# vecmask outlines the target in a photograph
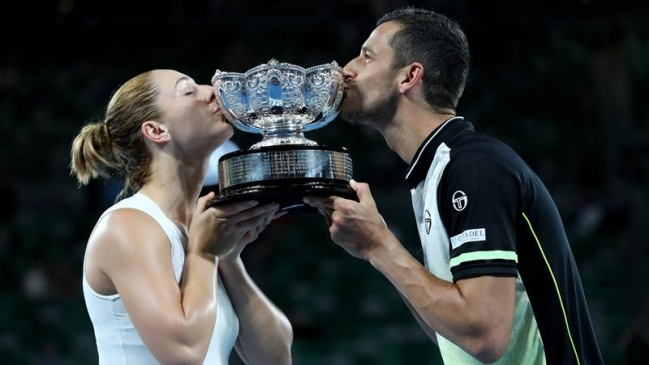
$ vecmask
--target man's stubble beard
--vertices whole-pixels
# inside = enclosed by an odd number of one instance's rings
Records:
[[[352,124],[371,126],[380,129],[391,121],[396,113],[397,105],[397,96],[393,93],[388,96],[379,100],[375,100],[369,105],[365,107],[349,104],[349,100],[343,100],[343,105],[341,109],[340,115],[342,119]]]

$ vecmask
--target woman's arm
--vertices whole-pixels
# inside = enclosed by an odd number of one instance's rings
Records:
[[[216,319],[216,293],[219,258],[241,240],[247,231],[256,229],[258,225],[265,224],[265,217],[276,208],[268,205],[255,207],[255,202],[243,202],[215,209],[206,207],[213,194],[200,198],[191,222],[182,279],[177,284],[171,261],[171,246],[166,235],[157,222],[146,213],[133,209],[120,209],[111,213],[99,223],[91,238],[89,245],[89,264],[86,270],[94,273],[119,294],[138,333],[155,358],[162,364],[202,364],[206,355]]]
[[[229,259],[223,258],[219,265],[219,272],[222,278],[240,322],[240,330],[236,345],[236,350],[244,362],[248,365],[286,365],[291,364],[291,348],[293,337],[292,327],[286,316],[266,297],[249,276],[239,255],[235,258]]]
[[[161,364],[201,364],[206,354],[216,318],[216,277],[218,260],[215,255],[193,250],[186,254],[182,283],[177,285],[171,261],[171,245],[161,227],[148,214],[132,209],[121,209],[112,213],[99,224],[91,240],[90,262],[95,263],[119,294],[136,329],[149,350]]]

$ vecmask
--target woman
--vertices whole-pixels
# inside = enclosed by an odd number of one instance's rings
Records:
[[[85,185],[93,178],[108,177],[115,171],[124,176],[124,187],[118,197],[122,199],[102,214],[89,238],[83,266],[83,288],[87,309],[94,326],[100,365],[180,364],[227,364],[233,346],[245,364],[291,364],[292,327],[284,314],[269,301],[249,277],[239,254],[274,219],[283,215],[277,204],[259,205],[251,200],[216,208],[207,206],[214,193],[199,198],[211,153],[233,135],[233,128],[226,120],[216,104],[212,86],[198,84],[188,76],[173,70],[153,70],[134,77],[119,88],[108,103],[104,120],[84,126],[71,146],[71,170],[81,185]]]

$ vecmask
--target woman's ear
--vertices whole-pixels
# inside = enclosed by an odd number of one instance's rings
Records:
[[[401,93],[405,93],[414,88],[419,82],[423,78],[424,68],[422,64],[418,62],[415,62],[408,65],[401,69],[400,81],[398,86]]]
[[[164,143],[170,141],[170,136],[167,129],[163,124],[153,121],[147,121],[143,123],[141,128],[143,136],[147,139],[155,143]]]

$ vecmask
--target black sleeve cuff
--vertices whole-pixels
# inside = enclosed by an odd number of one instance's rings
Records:
[[[487,263],[483,262],[479,264],[474,263],[466,265],[461,265],[451,270],[453,277],[453,281],[456,282],[459,280],[482,276],[513,277],[518,277],[517,263],[513,262],[504,262],[500,260],[500,262]]]

